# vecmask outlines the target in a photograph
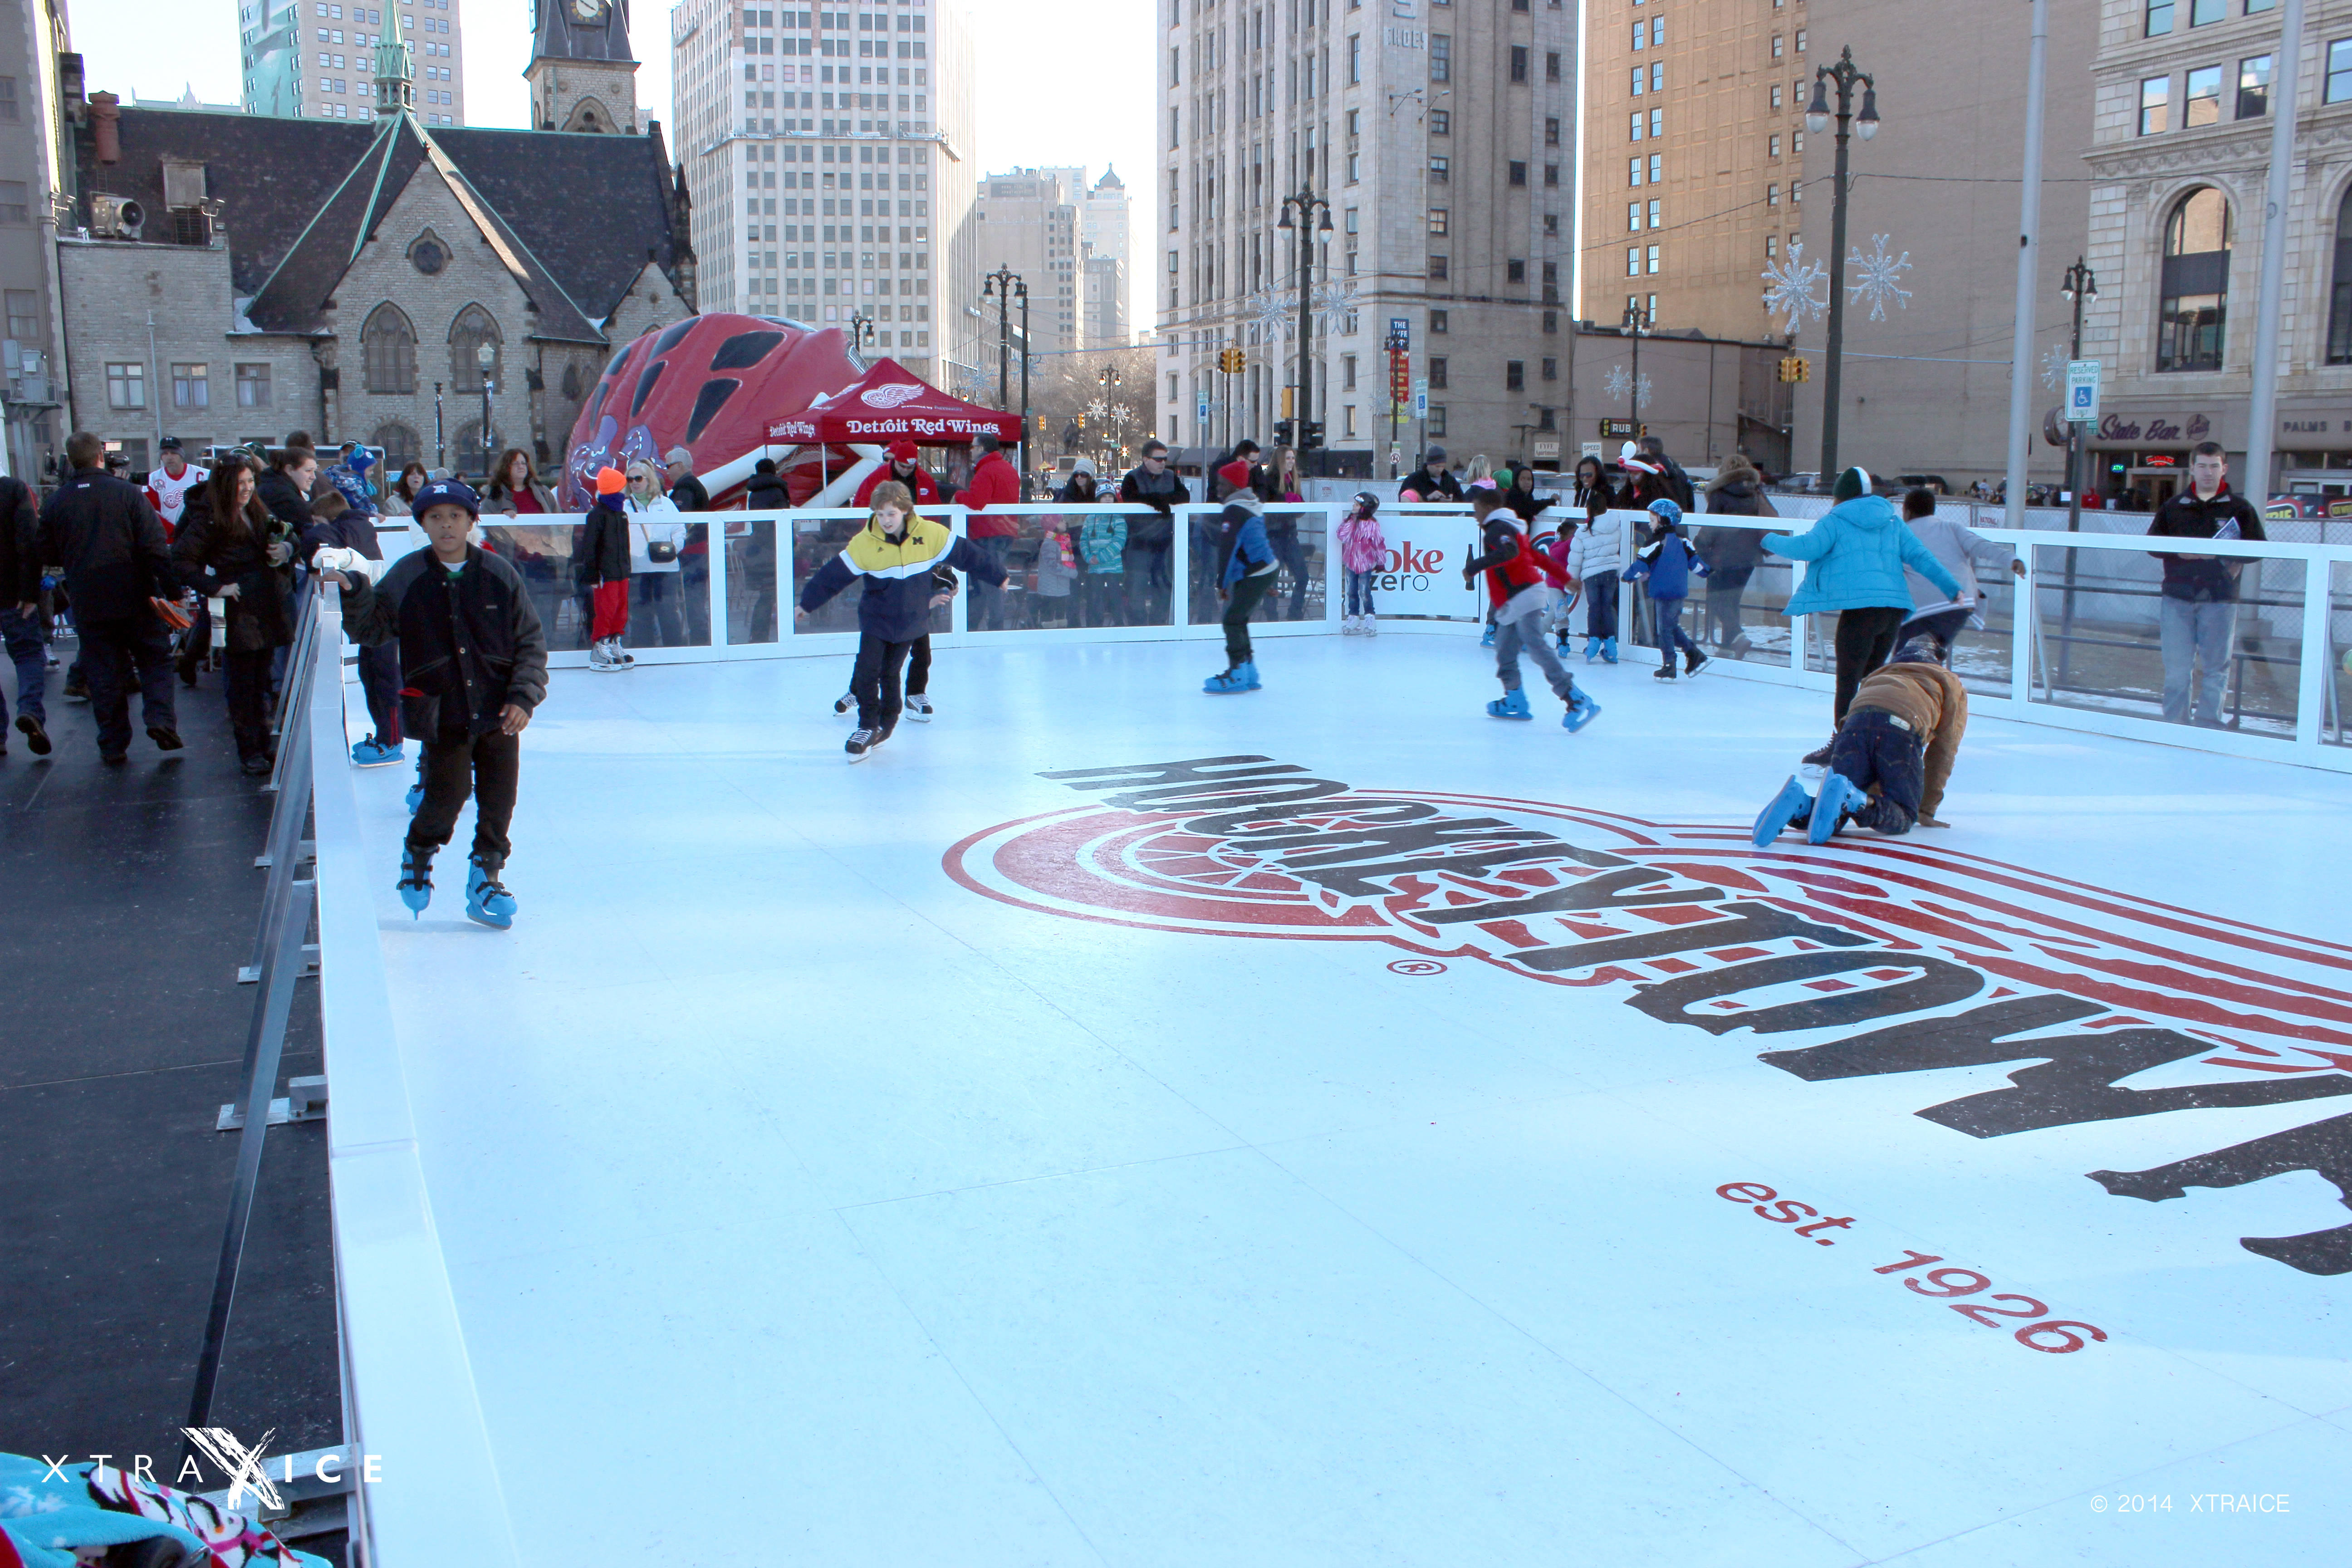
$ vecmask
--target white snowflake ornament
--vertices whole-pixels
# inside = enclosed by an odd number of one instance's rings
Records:
[[[1898,258],[1887,254],[1888,235],[1874,235],[1874,250],[1866,256],[1856,247],[1851,253],[1847,263],[1857,269],[1859,280],[1846,285],[1850,302],[1866,301],[1871,305],[1870,320],[1885,320],[1885,307],[1890,300],[1906,310],[1912,292],[1899,286],[1900,275],[1911,269],[1907,250]]]
[[[1769,285],[1763,297],[1768,314],[1787,314],[1787,331],[1795,333],[1810,318],[1826,313],[1828,302],[1826,297],[1827,271],[1819,263],[1804,260],[1802,241],[1791,240],[1785,260],[1769,266],[1760,276]]]

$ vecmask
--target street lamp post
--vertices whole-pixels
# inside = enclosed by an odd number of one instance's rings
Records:
[[[2080,360],[2084,307],[2098,299],[2095,276],[2080,256],[2064,275],[2061,294],[2072,304],[2069,360]],[[2068,531],[2078,531],[2081,506],[2081,461],[2084,439],[2083,422],[2068,419],[2068,463],[2067,477],[2069,494]]]
[[[1628,390],[1629,405],[1629,434],[1637,440],[1642,431],[1638,413],[1640,401],[1639,348],[1641,339],[1654,327],[1654,313],[1636,300],[1630,300],[1620,327],[1632,339],[1632,374]]]
[[[482,412],[480,435],[483,461],[483,471],[487,479],[491,468],[493,435],[491,426],[492,374],[496,360],[496,350],[490,342],[485,342],[478,346],[476,357],[481,372]]]
[[[1294,437],[1298,450],[1307,450],[1306,426],[1312,417],[1311,339],[1310,332],[1314,234],[1331,232],[1333,226],[1328,201],[1312,193],[1311,183],[1303,184],[1299,192],[1284,198],[1276,228],[1297,230],[1299,244],[1297,279],[1298,299],[1298,352]]]
[[[1804,117],[1808,130],[1817,134],[1829,128],[1832,116],[1826,90],[1833,83],[1837,90],[1831,266],[1823,384],[1822,438],[1820,483],[1826,490],[1835,482],[1843,342],[1850,129],[1866,142],[1874,136],[1880,124],[1873,78],[1856,68],[1847,47],[1835,63],[1817,68],[1814,92]],[[1853,97],[1856,84],[1864,89],[1859,115],[1853,110]]]
[[[1013,290],[1017,285],[1025,300],[1025,283],[1002,261],[996,271],[983,276],[983,300],[993,298],[999,304],[999,406],[1002,411],[1009,409],[1010,312]]]
[[[434,384],[436,468],[446,468],[447,465],[443,402],[444,383],[437,381]]]
[[[875,332],[874,319],[860,311],[854,312],[850,321],[852,347],[862,354],[863,347],[873,339]]]

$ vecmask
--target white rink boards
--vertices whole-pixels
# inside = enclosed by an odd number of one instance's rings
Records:
[[[1492,663],[1461,635],[1262,641],[1260,693],[1200,695],[1221,658],[1201,644],[941,650],[931,685],[940,717],[844,765],[845,658],[560,672],[526,744],[509,880],[523,914],[503,936],[461,920],[465,822],[421,922],[393,894],[404,770],[362,774],[387,964],[436,1219],[523,1561],[905,1564],[2313,1564],[2339,1562],[2352,1510],[2351,1232],[2352,958],[2339,891],[2352,882],[2352,778],[2002,721],[1971,727],[1939,831],[1750,850],[1745,826],[1827,723],[1827,697],[1709,675],[1661,690],[1646,667],[1572,668],[1605,709],[1584,732],[1487,720]]]

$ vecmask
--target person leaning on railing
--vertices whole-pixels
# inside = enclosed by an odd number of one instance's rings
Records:
[[[2190,723],[2193,685],[2195,724],[2219,729],[2238,611],[2238,580],[2245,561],[2189,552],[2158,552],[2163,569],[2160,639],[2165,673],[2163,712],[2168,722]],[[2228,487],[2226,456],[2221,444],[2209,440],[2193,447],[2190,467],[2191,485],[2163,503],[2147,531],[2150,537],[2264,542],[2266,537],[2256,508]]]
[[[1130,518],[1126,542],[1124,567],[1127,622],[1130,625],[1156,625],[1166,613],[1171,583],[1170,556],[1174,536],[1173,507],[1191,502],[1189,489],[1168,464],[1168,447],[1155,438],[1144,443],[1139,464],[1122,479],[1118,499],[1124,504],[1148,506],[1156,516]]]

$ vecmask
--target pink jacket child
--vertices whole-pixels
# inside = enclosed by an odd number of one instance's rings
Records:
[[[1345,609],[1342,630],[1348,635],[1377,635],[1371,587],[1372,575],[1385,568],[1390,552],[1377,519],[1378,496],[1368,491],[1358,493],[1336,531],[1345,576]]]

